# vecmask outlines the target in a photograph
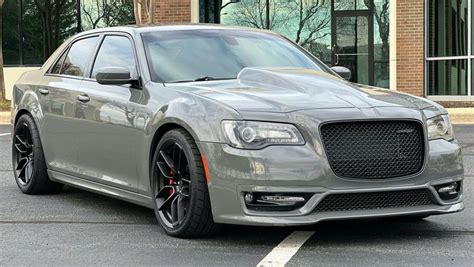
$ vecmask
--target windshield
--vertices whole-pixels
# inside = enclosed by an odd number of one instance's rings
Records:
[[[222,79],[235,79],[237,75],[243,68],[250,67],[279,68],[303,68],[317,70],[325,69],[324,65],[312,59],[290,42],[279,36],[269,33],[253,31],[229,30],[179,30],[177,31],[162,31],[143,33],[142,36],[153,80],[161,82],[180,82]]]

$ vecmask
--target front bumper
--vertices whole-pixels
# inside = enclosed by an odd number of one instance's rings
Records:
[[[338,177],[332,172],[321,150],[317,145],[293,146],[275,146],[255,151],[235,149],[221,143],[199,143],[200,151],[206,155],[209,173],[209,190],[214,221],[218,223],[252,225],[276,225],[283,226],[312,224],[325,220],[414,215],[431,215],[451,213],[461,211],[465,208],[462,199],[462,185],[457,198],[447,201],[440,198],[434,186],[456,182],[461,184],[464,178],[460,146],[455,142],[449,142],[442,140],[429,141],[429,151],[423,171],[416,175],[402,178],[369,180],[365,179],[346,179]],[[333,194],[343,194],[403,191],[426,189],[431,195],[431,203],[427,205],[399,207],[386,207],[371,209],[352,210],[321,212],[315,210],[319,203],[326,197]],[[249,210],[243,199],[245,192],[253,192],[297,194],[307,193],[311,196],[304,205],[293,210],[285,211],[275,211]]]

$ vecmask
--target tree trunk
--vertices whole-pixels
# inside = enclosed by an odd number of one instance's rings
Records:
[[[3,43],[2,36],[2,30],[0,30],[0,101],[5,100],[6,97],[4,80],[3,61],[3,52],[2,41]],[[3,6],[4,0],[0,0],[0,29],[2,29],[2,23],[3,18],[2,14],[3,10]]]
[[[139,0],[133,0],[134,15],[136,24],[139,25],[141,24],[141,3],[140,5]]]

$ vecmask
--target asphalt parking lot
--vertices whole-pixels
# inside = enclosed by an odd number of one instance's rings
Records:
[[[133,265],[256,266],[283,240],[295,231],[310,231],[311,236],[289,261],[287,266],[344,265],[445,265],[474,266],[474,182],[474,125],[455,126],[455,133],[463,147],[466,175],[464,192],[466,209],[461,213],[443,216],[433,216],[421,221],[412,221],[405,219],[368,220],[328,222],[305,228],[264,228],[233,226],[226,227],[222,234],[214,238],[192,240],[178,239],[166,236],[157,223],[152,210],[110,198],[70,188],[57,195],[31,196],[21,194],[15,183],[11,168],[10,135],[1,135],[10,131],[10,126],[0,126],[0,266],[11,265]]]

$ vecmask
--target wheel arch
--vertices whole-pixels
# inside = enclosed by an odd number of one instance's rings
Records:
[[[184,130],[191,135],[196,142],[198,141],[196,134],[191,130],[189,126],[182,122],[179,122],[175,120],[173,121],[169,121],[162,124],[155,130],[151,143],[149,151],[148,161],[150,182],[151,182],[152,178],[152,163],[156,147],[165,133],[175,129],[182,129]],[[199,145],[198,148],[199,150]]]
[[[34,118],[31,113],[31,112],[26,109],[21,109],[16,113],[13,123],[13,125],[16,126],[18,119],[22,116],[26,114],[27,114]]]

